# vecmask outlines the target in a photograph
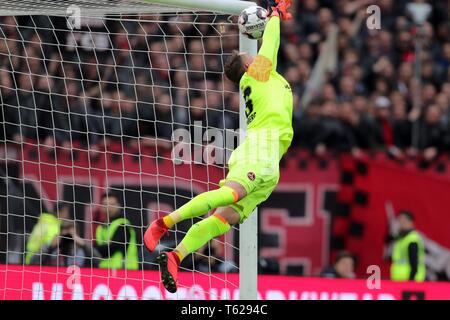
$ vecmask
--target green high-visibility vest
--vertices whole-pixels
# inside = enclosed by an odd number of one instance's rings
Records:
[[[34,227],[27,241],[26,247],[25,262],[26,264],[30,264],[31,258],[32,256],[40,251],[43,245],[49,245],[53,239],[57,236],[60,230],[60,222],[56,216],[52,214],[48,213],[42,213],[39,217],[38,221]]]
[[[419,233],[413,230],[409,232],[406,236],[396,240],[393,247],[392,256],[392,262],[390,270],[391,276],[391,280],[400,281],[405,281],[409,280],[411,268],[409,261],[409,257],[408,248],[411,243],[417,243],[418,249],[418,263],[417,270],[416,274],[414,278],[415,281],[424,281],[426,276],[425,255],[425,249],[423,241]]]
[[[138,252],[136,240],[136,234],[134,229],[130,227],[130,223],[127,219],[123,218],[119,218],[112,221],[107,227],[99,226],[96,231],[96,241],[98,245],[105,245],[113,238],[116,231],[119,226],[124,225],[128,228],[130,235],[130,239],[127,239],[127,245],[126,256],[124,257],[122,252],[118,252],[114,253],[111,257],[102,259],[102,260],[99,264],[99,268],[116,269],[121,269],[123,268],[133,270],[138,270]]]

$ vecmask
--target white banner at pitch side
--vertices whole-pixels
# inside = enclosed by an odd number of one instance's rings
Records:
[[[32,267],[12,265],[0,265],[0,299],[53,300],[121,300],[126,299],[135,300],[162,299],[181,300],[185,299],[196,300],[237,300],[239,296],[238,285],[239,281],[238,274],[208,274],[184,272],[180,274],[178,293],[172,294],[164,290],[159,280],[159,273],[154,271],[137,271],[90,269],[43,267]],[[431,299],[450,300],[450,284],[433,282],[418,283],[410,282],[394,282],[382,279],[377,289],[365,280],[352,280],[274,276],[259,276],[258,298],[262,300],[386,300],[409,299]]]

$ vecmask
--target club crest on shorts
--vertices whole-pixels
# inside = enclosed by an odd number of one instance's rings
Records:
[[[255,175],[256,174],[252,172],[248,172],[247,175],[248,179],[252,181],[254,181],[256,177]]]

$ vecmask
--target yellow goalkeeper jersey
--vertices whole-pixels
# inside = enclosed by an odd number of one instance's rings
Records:
[[[246,103],[246,107],[245,111],[247,119],[247,135],[255,135],[260,139],[277,139],[280,145],[280,153],[279,158],[281,158],[290,145],[293,137],[292,118],[293,100],[292,91],[288,82],[276,71],[277,55],[280,42],[280,21],[278,17],[272,17],[267,24],[263,37],[263,42],[258,54],[240,81],[240,87]],[[256,144],[255,148],[259,148]]]

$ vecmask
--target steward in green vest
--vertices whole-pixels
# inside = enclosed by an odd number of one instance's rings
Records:
[[[123,217],[119,200],[115,195],[109,194],[105,194],[102,198],[102,205],[107,217],[107,224],[98,227],[96,231],[96,247],[102,257],[99,263],[99,268],[137,270],[139,266],[136,233],[134,229],[130,224],[129,220]]]
[[[409,280],[414,281],[424,281],[426,277],[425,254],[425,248],[423,240],[421,236],[414,228],[414,217],[409,211],[402,211],[399,215],[397,219],[400,228],[399,233],[394,243],[391,256],[392,262],[390,271],[391,275],[391,280],[398,281],[405,281]]]
[[[59,234],[60,228],[60,222],[56,216],[50,213],[43,212],[39,217],[38,221],[34,227],[27,241],[26,248],[25,260],[25,264],[30,265],[32,256],[40,252],[41,248],[45,245],[49,245],[55,237]]]
[[[55,238],[60,233],[60,229],[61,221],[65,219],[70,219],[70,213],[71,205],[68,203],[58,202],[56,206],[55,214],[43,212],[39,217],[37,222],[34,226],[30,235],[27,240],[25,256],[25,264],[29,265],[34,254],[41,254],[41,250],[44,246],[48,246]]]

